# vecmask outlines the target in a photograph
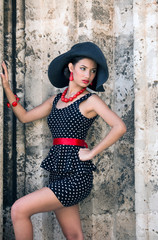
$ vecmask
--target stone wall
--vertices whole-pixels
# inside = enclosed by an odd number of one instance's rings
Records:
[[[138,1],[134,0],[97,0],[54,1],[50,0],[41,1],[23,0],[6,0],[0,2],[0,61],[4,58],[8,66],[11,85],[14,92],[19,95],[21,104],[28,110],[40,104],[50,96],[60,91],[50,84],[47,75],[48,65],[53,58],[66,51],[77,42],[92,41],[99,45],[107,58],[110,75],[109,79],[105,86],[105,93],[98,94],[125,122],[127,126],[127,133],[115,144],[94,159],[97,169],[94,175],[94,187],[91,195],[80,204],[81,217],[85,240],[128,240],[154,240],[158,238],[158,230],[156,224],[158,216],[158,208],[156,198],[158,193],[157,184],[157,134],[157,82],[158,78],[157,61],[157,19],[158,3],[153,0]],[[0,208],[1,212],[0,235],[4,240],[14,239],[10,216],[10,208],[15,199],[44,186],[48,178],[48,174],[40,168],[40,163],[49,150],[52,141],[45,119],[24,125],[20,123],[6,106],[6,99],[0,86]],[[64,239],[58,224],[53,213],[46,213],[33,216],[34,234],[34,240]],[[90,130],[87,139],[88,144],[92,147],[102,139],[110,128],[99,117]]]
[[[3,90],[1,86],[1,81],[0,84],[0,127],[1,125],[0,130],[0,239],[2,239],[3,235],[3,230],[2,232],[3,226]],[[2,42],[3,36],[3,3],[1,0],[0,5],[0,59],[4,58],[3,57],[3,40]]]
[[[158,239],[158,196],[158,67],[157,69],[158,63],[158,1],[144,1],[138,1],[134,1],[134,29],[136,41],[135,40],[134,51],[135,61],[134,65],[135,95],[135,172],[136,202],[136,231],[138,239],[142,240],[147,239],[155,240]]]

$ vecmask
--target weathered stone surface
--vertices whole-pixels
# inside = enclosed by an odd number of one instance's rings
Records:
[[[99,45],[107,58],[110,76],[108,81],[105,85],[105,93],[98,94],[107,104],[114,111],[124,120],[127,126],[127,133],[113,146],[94,158],[97,170],[94,174],[94,187],[91,194],[80,205],[81,218],[85,240],[100,240],[104,239],[115,240],[132,240],[137,239],[148,240],[157,240],[157,230],[158,210],[157,199],[158,195],[157,178],[157,148],[158,142],[157,135],[158,83],[157,57],[158,53],[157,42],[157,18],[158,6],[157,1],[152,0],[140,1],[134,0],[118,1],[96,0],[54,1],[48,0],[44,1],[16,0],[16,37],[12,32],[15,23],[12,22],[13,6],[11,0],[5,0],[0,2],[0,60],[3,52],[8,66],[11,85],[21,99],[21,104],[28,110],[40,104],[52,95],[60,91],[50,84],[47,75],[48,65],[53,58],[69,49],[74,43],[84,41],[92,41]],[[4,137],[2,143],[3,130],[0,129],[0,172],[0,209],[4,208],[4,239],[14,239],[10,217],[10,208],[14,198],[18,198],[41,187],[46,185],[48,178],[48,173],[40,168],[40,164],[51,146],[51,136],[45,119],[23,125],[14,119],[10,110],[4,108],[0,100],[0,122],[2,127],[4,120]],[[53,213],[42,213],[32,217],[34,228],[34,240],[55,239],[61,240],[65,239]],[[108,132],[110,128],[104,123],[102,119],[98,118],[91,128],[87,137],[87,142],[91,148],[101,140]],[[2,193],[3,179],[4,181],[4,207],[2,203]],[[4,144],[4,177],[2,176],[3,160],[3,142]],[[0,85],[0,98],[3,98],[3,92]],[[13,57],[16,48],[16,64]],[[4,1],[4,18],[3,17],[3,4]],[[0,232],[2,237],[2,226]]]
[[[135,147],[135,167],[136,207],[136,229],[137,239],[150,239],[154,240],[158,239],[157,223],[158,221],[158,205],[156,200],[157,196],[157,184],[158,176],[157,172],[158,156],[157,148],[158,142],[157,104],[158,100],[158,78],[157,59],[158,49],[157,44],[158,40],[157,31],[157,18],[158,6],[157,1],[134,1],[134,21],[135,37],[137,40],[135,43],[134,50],[135,62],[134,66],[135,72],[134,78],[135,78]]]
[[[1,84],[1,80],[0,83],[0,239],[4,238],[3,237],[3,90]],[[2,38],[3,40],[3,13],[4,15],[3,7],[3,3],[1,0],[0,5],[0,62],[2,62],[3,58],[3,47],[4,49]]]

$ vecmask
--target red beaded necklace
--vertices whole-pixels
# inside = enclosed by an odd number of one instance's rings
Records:
[[[75,95],[69,98],[65,98],[65,96],[68,90],[68,88],[66,88],[62,94],[61,99],[61,101],[66,102],[66,103],[70,101],[72,101],[76,98],[78,98],[76,97],[83,93],[86,89],[87,88],[84,88],[76,93]]]

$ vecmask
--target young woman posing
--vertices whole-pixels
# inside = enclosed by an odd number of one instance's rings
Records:
[[[122,120],[112,111],[108,107],[96,94],[88,91],[87,87],[95,91],[104,91],[102,84],[108,79],[108,70],[105,57],[99,47],[93,43],[89,42],[83,42],[75,45],[67,52],[55,58],[51,63],[48,70],[48,75],[51,82],[55,87],[62,88],[68,86],[64,92],[51,97],[42,104],[27,112],[20,104],[17,97],[14,95],[9,86],[7,69],[4,62],[1,64],[5,74],[1,74],[2,84],[10,105],[18,119],[23,123],[31,122],[48,116],[48,125],[52,134],[53,140],[53,144],[47,156],[41,163],[41,167],[50,172],[49,182],[47,186],[41,189],[27,195],[17,200],[12,207],[11,214],[16,240],[33,240],[33,227],[30,219],[32,215],[41,212],[54,211],[65,236],[69,240],[84,240],[81,226],[78,206],[79,202],[89,195],[93,184],[93,173],[95,166],[91,160],[98,154],[116,142],[126,131],[126,127]],[[112,128],[109,132],[94,148],[89,149],[85,141],[86,136],[89,128],[98,115]]]

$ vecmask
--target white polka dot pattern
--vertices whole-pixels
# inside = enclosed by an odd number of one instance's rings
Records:
[[[82,161],[79,159],[78,152],[81,147],[72,145],[55,145],[51,147],[51,148],[46,158],[41,162],[41,167],[50,172],[49,183],[48,187],[52,190],[60,201],[64,206],[71,206],[76,204],[88,196],[92,188],[93,180],[93,175],[92,171],[96,169],[95,165],[93,164],[91,160],[86,161]],[[79,108],[79,104],[93,94],[89,93],[77,100],[67,107],[60,109],[57,108],[56,105],[62,94],[58,94],[54,100],[52,110],[48,118],[48,125],[52,134],[52,138],[74,138],[81,139],[85,140],[88,130],[96,117],[89,119],[82,115]]]
[[[88,130],[93,122],[97,118],[95,117],[89,119],[82,115],[79,109],[79,104],[86,99],[91,96],[91,93],[85,95],[67,107],[60,109],[56,108],[56,105],[62,94],[58,94],[53,103],[53,107],[51,113],[48,118],[48,125],[52,134],[52,138],[74,138],[81,139],[85,140],[86,135]],[[51,147],[51,148],[46,158],[42,161],[41,167],[48,171],[52,172],[73,172],[86,173],[90,171],[95,170],[95,167],[91,160],[87,161],[81,161],[78,156],[78,152],[81,147],[69,145],[55,145]]]
[[[50,173],[50,175],[48,187],[52,190],[59,200],[63,205],[63,206],[67,207],[78,204],[81,201],[88,196],[92,188],[93,184],[93,174],[91,171],[90,173],[84,174],[76,174],[64,173],[59,175],[54,173]]]

